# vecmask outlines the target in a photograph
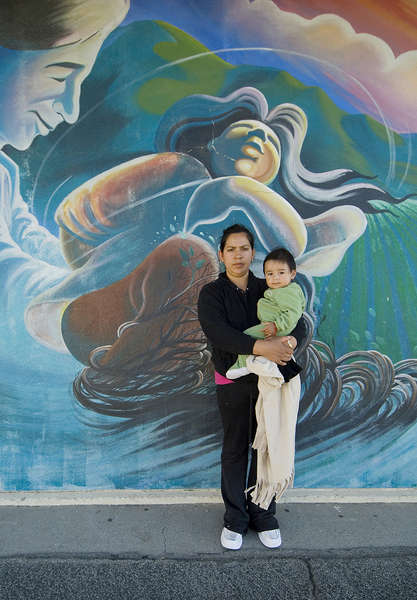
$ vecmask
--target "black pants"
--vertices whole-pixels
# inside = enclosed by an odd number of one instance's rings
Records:
[[[221,490],[225,507],[224,526],[235,532],[246,533],[248,526],[256,531],[264,531],[278,528],[278,523],[275,517],[275,500],[266,511],[250,501],[250,493],[246,499],[245,489],[252,486],[256,483],[256,451],[252,450],[250,467],[248,475],[248,465],[249,445],[253,440],[256,430],[255,405],[258,395],[257,383],[235,382],[230,384],[216,386],[218,403],[224,430],[224,437],[221,458]]]

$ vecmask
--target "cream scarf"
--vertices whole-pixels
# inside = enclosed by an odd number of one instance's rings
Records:
[[[295,434],[301,387],[299,374],[285,384],[283,378],[266,376],[262,375],[262,365],[249,359],[256,357],[250,357],[247,361],[247,365],[250,371],[259,375],[258,386],[259,394],[256,407],[257,430],[252,447],[257,450],[257,484],[245,491],[250,492],[252,501],[263,509],[267,509],[273,499],[279,500],[287,488],[293,486],[294,472]]]

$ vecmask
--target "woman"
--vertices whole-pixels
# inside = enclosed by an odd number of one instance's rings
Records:
[[[109,3],[104,0],[58,0],[52,3],[46,0],[18,1],[2,1],[0,10],[0,146],[9,145],[19,150],[27,150],[37,135],[45,136],[62,123],[74,124],[78,117],[81,85],[91,71],[104,40],[123,20],[129,8],[129,0],[119,0]],[[64,280],[69,273],[58,239],[40,225],[21,196],[19,188],[19,168],[5,153],[0,150],[0,274],[2,281],[1,308],[9,316],[1,325],[0,357],[7,356],[7,365],[16,362],[16,373],[22,363],[21,356],[25,356],[27,364],[32,361],[40,369],[37,351],[24,326],[24,311],[32,298]],[[53,371],[48,363],[46,369]]]
[[[199,94],[186,97],[174,104],[163,116],[156,135],[156,151],[173,151],[186,153],[199,159],[214,177],[229,175],[242,175],[251,177],[279,191],[303,218],[313,217],[333,207],[344,205],[357,206],[367,213],[380,212],[368,202],[378,199],[392,204],[405,200],[393,198],[389,193],[374,185],[362,182],[352,183],[353,178],[367,178],[351,169],[339,169],[318,173],[308,170],[300,160],[308,125],[307,116],[298,105],[287,103],[278,105],[270,110],[266,99],[259,89],[243,86],[223,98]]]
[[[129,7],[129,0],[118,0],[110,4],[102,0],[77,0],[50,2],[43,1],[1,2],[0,12],[0,146],[8,144],[19,150],[27,150],[37,135],[46,135],[62,122],[73,123],[78,119],[81,84],[90,72],[104,40],[123,20]],[[0,272],[6,292],[10,281],[18,299],[22,297],[26,300],[64,277],[67,270],[60,248],[59,240],[38,224],[37,220],[29,211],[19,192],[19,173],[17,165],[4,153],[0,151],[0,234],[2,243],[0,259]]]
[[[342,168],[323,172],[313,172],[304,166],[301,157],[308,126],[307,116],[298,105],[286,103],[270,108],[261,91],[251,87],[242,87],[223,97],[196,94],[179,100],[162,117],[156,136],[156,151],[161,152],[181,152],[198,159],[207,169],[213,180],[194,191],[187,208],[185,230],[191,233],[202,230],[208,235],[213,235],[213,224],[222,221],[223,227],[230,223],[224,221],[233,210],[242,210],[249,219],[263,247],[268,251],[282,244],[296,256],[298,271],[308,276],[325,276],[334,272],[348,249],[364,232],[367,226],[366,213],[378,212],[385,209],[375,207],[372,202],[378,200],[392,204],[406,200],[394,198],[386,191],[368,182],[354,182],[355,178],[367,178],[354,170]],[[275,239],[284,212],[288,212],[286,204],[292,208],[291,227],[298,237],[303,237],[298,249],[289,247],[285,239]],[[256,191],[249,181],[255,181],[258,185]],[[268,203],[273,211],[269,215]]]
[[[306,328],[302,318],[290,336],[256,341],[241,331],[257,323],[257,302],[266,289],[265,281],[254,276],[249,269],[255,254],[253,234],[242,225],[236,224],[224,230],[220,243],[219,258],[226,270],[214,281],[206,285],[200,292],[198,304],[198,314],[201,326],[209,341],[215,370],[216,392],[224,429],[221,484],[222,494],[225,506],[224,525],[221,535],[221,545],[228,549],[239,549],[242,544],[242,537],[250,527],[257,531],[260,541],[267,547],[274,548],[282,544],[278,522],[275,516],[275,501],[265,511],[246,498],[245,490],[256,483],[256,455],[253,450],[249,474],[247,479],[248,455],[248,445],[252,440],[255,432],[254,419],[254,406],[258,393],[256,376],[248,375],[232,382],[225,377],[225,373],[234,362],[238,353],[261,355],[279,364],[283,370],[291,357],[293,350],[306,335]]]

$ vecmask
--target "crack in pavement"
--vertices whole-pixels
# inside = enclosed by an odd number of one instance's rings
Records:
[[[302,560],[306,565],[308,571],[312,589],[312,596],[313,600],[317,600],[317,588],[312,567],[310,560]]]

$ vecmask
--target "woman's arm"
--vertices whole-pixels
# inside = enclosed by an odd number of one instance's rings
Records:
[[[252,354],[255,343],[255,339],[234,328],[229,324],[226,313],[224,304],[218,290],[212,286],[208,285],[201,290],[198,302],[198,316],[202,330],[212,345],[227,352],[238,354]]]
[[[288,337],[290,338],[290,342],[294,350],[296,346],[297,346],[304,342],[308,335],[308,330],[306,321],[302,315],[295,327]]]
[[[11,242],[15,247],[13,251],[14,256],[20,250],[22,254],[29,255],[34,258],[54,266],[65,268],[66,264],[60,249],[60,241],[44,227],[39,224],[35,216],[31,214],[26,203],[22,199],[19,188],[19,171],[17,165],[2,152],[0,152],[0,200],[1,242]]]
[[[284,336],[282,337],[274,337],[262,340],[256,340],[252,353],[256,355],[260,355],[282,366],[286,364],[291,359],[293,351],[288,343],[290,336]]]
[[[301,317],[296,326],[289,336],[272,337],[262,340],[257,340],[253,348],[252,354],[261,355],[276,363],[281,366],[286,364],[292,356],[293,352],[297,345],[304,341],[308,334],[307,326],[304,318]]]

